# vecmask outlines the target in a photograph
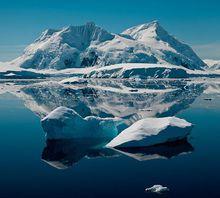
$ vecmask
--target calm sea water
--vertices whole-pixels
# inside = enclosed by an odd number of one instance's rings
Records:
[[[93,89],[77,88],[77,90],[84,90],[83,95],[78,94],[75,87],[68,86],[62,89],[52,84],[45,86],[41,84],[30,86],[30,83],[1,83],[0,108],[0,129],[1,133],[0,144],[0,197],[49,197],[57,198],[66,197],[83,198],[92,197],[96,198],[111,197],[198,197],[220,197],[220,105],[219,84],[195,84],[186,82],[173,84],[167,82],[156,86],[151,84],[135,86],[126,85],[132,93],[128,94],[110,90],[109,86],[104,86],[106,91],[91,94],[91,90],[96,90],[98,86],[93,85]],[[84,153],[68,145],[69,143],[58,143],[46,144],[45,133],[41,126],[40,119],[56,106],[64,105],[70,107],[74,103],[74,108],[83,114],[93,114],[107,116],[121,115],[129,110],[137,112],[143,111],[143,105],[148,113],[154,113],[155,104],[164,104],[168,104],[167,109],[156,113],[155,116],[174,115],[187,120],[195,125],[189,138],[188,144],[178,152],[173,147],[170,152],[157,159],[140,161],[116,151],[99,151],[102,153]],[[150,102],[143,98],[143,93],[136,94],[135,98],[127,98],[124,94],[132,95],[139,90],[150,89],[148,88],[166,90],[172,88],[180,88],[183,92],[164,94],[147,93],[147,98],[151,97]],[[160,184],[171,189],[168,193],[160,195],[146,193],[145,188],[156,184]],[[52,159],[58,160],[65,158],[61,163],[65,164],[65,169],[58,169],[46,163]],[[58,151],[64,146],[68,152],[67,157]],[[114,100],[108,101],[110,91]],[[104,105],[111,104],[104,110]],[[115,84],[111,88],[119,88]],[[114,105],[118,111],[113,111]],[[81,100],[77,101],[76,94]],[[149,150],[145,149],[145,156]],[[124,111],[119,112],[120,108]]]

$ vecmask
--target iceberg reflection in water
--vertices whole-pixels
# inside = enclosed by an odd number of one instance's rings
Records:
[[[54,167],[58,169],[64,169],[68,168],[72,166],[82,159],[86,157],[87,159],[91,159],[99,157],[118,157],[124,155],[135,159],[141,161],[157,159],[169,159],[178,155],[191,153],[194,149],[190,143],[188,143],[186,139],[179,141],[153,146],[148,147],[126,148],[119,148],[115,149],[105,148],[99,147],[100,144],[103,144],[103,140],[97,139],[65,139],[59,140],[46,140],[46,146],[42,153],[42,160]]]
[[[143,161],[157,159],[169,159],[178,155],[191,153],[194,149],[192,145],[185,139],[177,141],[173,142],[170,142],[163,144],[153,146],[145,147],[140,147],[130,148],[132,147],[116,148],[115,150],[123,154],[135,159],[139,161]]]
[[[102,157],[109,157],[113,156],[118,155],[115,150],[104,148],[101,146],[107,142],[103,139],[93,138],[84,138],[82,139],[67,139],[51,140],[47,140],[46,142],[46,146],[43,151],[42,154],[42,160],[46,162],[52,166],[59,169],[65,169],[73,165],[85,157],[91,158]]]

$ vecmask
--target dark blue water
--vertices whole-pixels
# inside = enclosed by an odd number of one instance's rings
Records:
[[[8,93],[0,94],[0,129],[1,133],[0,144],[0,197],[49,197],[53,198],[70,197],[79,198],[93,197],[97,198],[110,197],[185,197],[220,197],[220,115],[219,96],[214,95],[211,100],[206,100],[199,95],[188,107],[177,112],[176,116],[186,119],[195,125],[189,138],[189,142],[194,150],[186,154],[183,153],[170,159],[160,159],[143,161],[139,161],[124,155],[108,157],[95,157],[91,159],[84,157],[67,169],[56,169],[45,162],[41,160],[43,151],[46,145],[45,134],[41,126],[39,116],[24,105],[24,101],[20,98]],[[161,195],[145,193],[144,189],[155,184],[160,184],[166,186],[171,190],[168,193]]]

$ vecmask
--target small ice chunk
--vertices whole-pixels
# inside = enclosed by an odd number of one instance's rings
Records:
[[[84,85],[88,83],[88,80],[86,79],[76,77],[73,77],[65,79],[59,82],[62,84],[66,84],[75,85]]]
[[[7,77],[16,76],[16,74],[15,74],[11,72],[10,73],[3,75]]]
[[[161,193],[169,191],[169,188],[167,187],[165,187],[161,185],[153,185],[152,187],[148,188],[145,189],[146,192],[159,193]]]
[[[171,142],[183,139],[187,137],[187,136],[190,132],[192,128],[192,124],[188,122],[183,119],[180,119],[176,117],[165,117],[163,118],[146,118],[138,121],[133,124],[129,127],[124,130],[108,144],[105,146],[110,147],[138,147],[151,146],[168,142]]]

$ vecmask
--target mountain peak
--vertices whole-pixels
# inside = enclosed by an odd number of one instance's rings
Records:
[[[92,27],[96,26],[95,22],[91,21],[88,22],[84,25],[89,27],[93,26]]]
[[[136,26],[132,27],[124,31],[122,34],[129,35],[135,39],[137,40],[144,41],[148,40],[150,38],[157,38],[158,40],[158,37],[163,36],[168,34],[164,29],[159,23],[157,20],[155,20],[148,23],[146,23]]]
[[[98,43],[113,39],[114,37],[115,36],[102,28],[98,26],[93,22],[87,22],[86,24],[82,25],[73,26],[71,25],[58,30],[49,29],[43,32],[40,37],[36,40],[35,39],[35,43],[45,41],[50,39],[49,43],[53,43],[59,46],[58,42],[64,43],[71,47],[73,47],[81,51],[88,47],[92,42],[94,43]],[[56,35],[53,33],[57,33]]]
[[[45,29],[47,30],[43,31],[39,38],[36,40],[35,41],[35,42],[42,41],[52,36],[54,33],[60,31],[56,29]]]
[[[92,22],[86,22],[85,24],[81,25],[70,25],[63,28],[61,29],[64,30],[69,30],[77,28],[92,28],[96,27],[99,28],[95,23],[91,21]]]
[[[160,24],[158,20],[154,20],[148,23],[142,24],[143,25],[147,27],[160,27]]]

